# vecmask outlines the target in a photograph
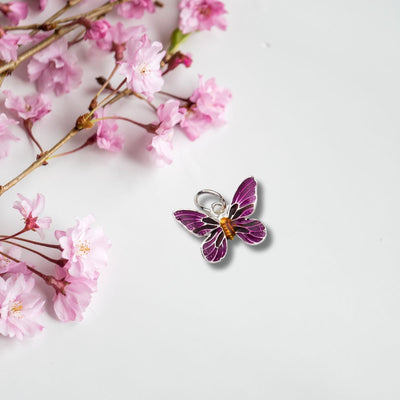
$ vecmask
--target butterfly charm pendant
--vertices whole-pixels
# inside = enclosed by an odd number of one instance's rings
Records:
[[[217,192],[207,189],[198,192],[195,197],[195,205],[205,213],[189,210],[179,210],[174,213],[175,218],[189,231],[199,237],[205,237],[201,247],[201,253],[206,260],[211,263],[215,263],[219,262],[226,256],[228,247],[227,242],[237,236],[246,243],[250,245],[256,245],[262,242],[267,235],[266,228],[264,224],[255,219],[248,218],[255,210],[257,198],[257,183],[253,177],[249,177],[240,184],[233,197],[231,205],[229,207],[224,198]],[[218,200],[208,208],[200,204],[199,200],[202,195],[215,196]]]

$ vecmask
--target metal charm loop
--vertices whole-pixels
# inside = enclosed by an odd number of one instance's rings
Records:
[[[227,207],[226,201],[221,194],[213,190],[205,189],[198,192],[195,196],[194,201],[197,207],[207,214],[208,216],[213,217],[218,217],[224,213]],[[212,203],[210,208],[201,205],[199,199],[201,195],[211,195],[217,198],[219,200]]]

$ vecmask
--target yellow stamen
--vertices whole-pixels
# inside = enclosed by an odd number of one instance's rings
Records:
[[[79,256],[87,255],[90,251],[91,250],[89,242],[85,240],[86,241],[82,241],[78,242],[78,252],[77,252]]]
[[[140,69],[140,73],[142,74],[146,74],[147,72],[147,70],[146,65],[143,65]]]
[[[18,318],[22,318],[22,308],[23,310],[22,302],[20,301],[13,301],[15,302],[10,302],[9,309],[9,313],[12,314],[13,317]]]

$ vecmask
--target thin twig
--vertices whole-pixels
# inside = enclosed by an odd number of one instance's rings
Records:
[[[34,55],[70,32],[76,29],[81,25],[75,24],[72,26],[59,28],[50,36],[26,51],[19,55],[17,59],[4,64],[0,68],[0,75],[4,74],[8,72],[12,72],[17,66],[27,59]],[[109,2],[104,5],[97,8],[84,14],[87,19],[94,19],[111,11],[114,7],[114,6],[128,0],[117,0],[116,2],[112,3]],[[72,19],[79,18],[82,14],[76,16],[70,18]]]
[[[4,194],[8,190],[19,182],[39,167],[46,163],[50,156],[54,153],[67,142],[79,132],[81,131],[74,127],[70,132],[55,145],[51,149],[47,151],[40,157],[28,167],[13,179],[4,185],[0,187],[0,196]]]
[[[15,246],[29,251],[40,256],[46,260],[52,263],[58,264],[59,260],[57,260],[47,256],[44,254],[40,252],[25,246],[21,245],[21,244],[9,241],[4,241],[4,243],[10,244]]]
[[[43,246],[56,249],[61,250],[61,247],[58,245],[56,245],[45,243],[40,242],[27,239],[18,237],[14,237],[13,240],[17,240],[29,243],[36,245]],[[2,235],[0,235],[0,241],[3,240],[7,240],[6,236]]]

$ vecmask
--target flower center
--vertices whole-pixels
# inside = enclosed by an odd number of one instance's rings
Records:
[[[144,75],[148,73],[149,71],[148,72],[147,66],[146,64],[142,64],[139,68],[139,70],[140,74]]]
[[[202,16],[207,18],[208,17],[211,15],[211,8],[209,6],[205,5],[203,6],[201,6],[199,10],[199,14]]]
[[[84,241],[79,241],[77,247],[78,250],[77,253],[78,256],[82,256],[86,255],[90,252],[91,248],[90,247],[90,243],[86,240]]]
[[[37,221],[38,217],[33,217],[31,212],[28,217],[25,220],[26,228],[29,230],[34,230],[40,227],[37,225]]]
[[[4,262],[4,263],[8,264],[12,261],[6,257],[2,255],[0,255],[0,262]]]
[[[23,310],[22,302],[20,301],[15,301],[11,302],[10,300],[9,307],[9,314],[15,318],[19,318],[18,319],[22,318],[22,308]]]

